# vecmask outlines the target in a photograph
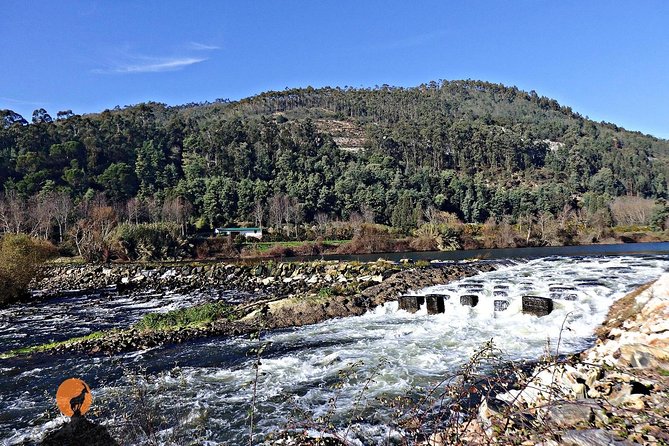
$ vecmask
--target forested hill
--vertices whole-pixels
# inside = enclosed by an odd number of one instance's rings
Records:
[[[411,88],[378,87],[373,89],[309,88],[265,93],[236,102],[223,101],[170,107],[152,102],[81,116],[60,110],[53,119],[45,110],[36,110],[30,122],[10,110],[0,111],[0,178],[6,197],[2,203],[6,207],[18,198],[71,200],[73,206],[101,199],[113,205],[119,220],[159,220],[177,212],[198,228],[247,223],[278,225],[348,217],[357,212],[370,220],[408,230],[420,224],[427,209],[452,212],[465,222],[482,222],[490,218],[537,216],[587,208],[591,214],[607,207],[615,196],[666,198],[669,160],[669,141],[588,119],[550,99],[497,84],[475,81],[442,81]]]

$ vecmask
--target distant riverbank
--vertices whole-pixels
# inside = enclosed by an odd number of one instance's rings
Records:
[[[248,242],[236,244],[229,240],[219,238],[209,239],[200,242],[198,254],[202,258],[257,260],[276,258],[291,258],[306,259],[318,257],[330,259],[375,259],[375,255],[398,260],[406,253],[424,253],[416,257],[421,259],[444,258],[457,260],[471,258],[505,258],[508,253],[518,249],[527,249],[530,256],[542,256],[540,249],[565,248],[565,255],[574,255],[579,252],[594,253],[598,252],[598,248],[584,249],[586,247],[669,242],[669,233],[636,228],[612,228],[607,233],[597,236],[550,241],[535,237],[522,238],[516,233],[512,236],[502,236],[497,230],[484,234],[481,225],[465,225],[461,224],[446,241],[436,228],[433,233],[398,238],[379,225],[371,225],[349,240],[333,240],[323,239],[303,241]],[[622,247],[621,252],[627,252]]]

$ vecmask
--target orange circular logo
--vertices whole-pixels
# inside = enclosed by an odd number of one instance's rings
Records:
[[[70,417],[83,415],[89,410],[92,403],[92,397],[89,386],[82,380],[75,378],[71,378],[62,382],[58,388],[56,396],[57,404],[62,414]]]

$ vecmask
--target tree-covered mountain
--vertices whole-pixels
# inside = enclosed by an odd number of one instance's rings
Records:
[[[465,222],[482,222],[507,216],[509,220],[581,209],[593,213],[606,208],[616,196],[666,198],[669,141],[626,130],[610,123],[597,123],[548,98],[501,85],[477,81],[441,81],[410,88],[379,87],[371,89],[335,88],[307,88],[265,93],[236,102],[224,101],[171,107],[152,102],[81,116],[60,110],[54,120],[43,108],[34,112],[31,123],[11,110],[0,111],[0,179],[6,196],[2,203],[4,229],[18,232],[7,211],[18,202],[48,205],[60,201],[73,209],[100,199],[113,207],[119,220],[140,221],[172,220],[202,228],[246,222],[275,226],[331,219],[348,219],[354,214],[407,231],[419,225],[427,210],[452,212]]]

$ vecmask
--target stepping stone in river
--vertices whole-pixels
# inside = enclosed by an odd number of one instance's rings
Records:
[[[474,307],[478,304],[479,298],[480,297],[476,295],[472,295],[466,294],[468,295],[464,295],[460,296],[460,301],[461,305],[466,306]]]
[[[494,311],[502,311],[506,310],[509,306],[509,301],[505,300],[494,300]]]
[[[439,294],[429,294],[425,296],[426,305],[428,314],[439,314],[445,312],[445,305],[444,300],[450,298],[450,296],[446,296]]]
[[[538,316],[542,316],[547,315],[551,313],[553,309],[553,301],[548,298],[536,296],[529,296],[525,295],[527,296],[522,296],[522,312],[525,314],[530,314]]]
[[[626,273],[629,272],[633,272],[633,269],[628,266],[609,266],[608,269],[613,270],[620,272]]]
[[[425,303],[425,296],[413,295],[403,295],[398,298],[399,309],[404,310],[408,312],[413,313],[417,312],[421,308],[419,307]]]

